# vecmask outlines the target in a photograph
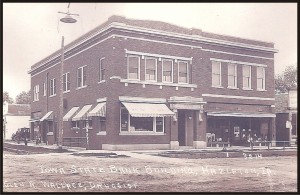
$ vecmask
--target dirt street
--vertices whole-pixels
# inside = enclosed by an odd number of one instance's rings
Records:
[[[221,158],[199,159],[182,159],[157,156],[128,152],[120,152],[117,156],[94,155],[85,156],[68,153],[28,154],[19,155],[5,151],[3,158],[3,184],[5,192],[297,192],[297,156],[291,156],[268,157],[256,158]]]

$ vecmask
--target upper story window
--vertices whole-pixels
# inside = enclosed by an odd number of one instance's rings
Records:
[[[251,89],[251,66],[244,65],[243,68],[243,89]]]
[[[231,88],[237,88],[237,66],[238,65],[229,63],[228,66],[228,87]]]
[[[179,61],[178,64],[178,83],[188,83],[188,63],[186,62]]]
[[[78,67],[77,74],[77,88],[78,88],[86,86],[86,66],[84,66],[79,68]]]
[[[101,58],[99,61],[99,82],[106,80],[105,79],[105,72],[104,59],[106,58]]]
[[[34,92],[33,101],[38,101],[39,99],[39,85],[35,85],[34,88]]]
[[[257,90],[265,90],[265,68],[263,67],[257,67]]]
[[[43,84],[43,95],[46,96],[47,92],[46,83],[45,81]]]
[[[54,78],[50,80],[50,93],[49,91],[50,95],[51,96],[57,95],[56,94],[56,79]]]
[[[212,86],[215,87],[220,87],[221,85],[221,62],[213,61],[212,62]]]
[[[173,81],[173,61],[171,60],[162,60],[162,81],[164,82],[168,82],[172,83]]]
[[[128,56],[127,60],[128,72],[128,79],[133,79],[140,80],[140,58],[137,56]]]
[[[157,81],[157,60],[154,58],[145,58],[145,80],[156,81]]]
[[[65,73],[63,76],[63,91],[66,92],[70,91],[70,73],[68,72],[69,73]]]

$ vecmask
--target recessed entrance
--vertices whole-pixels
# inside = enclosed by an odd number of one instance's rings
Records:
[[[184,111],[179,111],[178,109],[178,136],[179,146],[186,146],[186,132],[185,113]]]

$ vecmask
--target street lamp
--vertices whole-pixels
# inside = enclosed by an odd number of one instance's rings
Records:
[[[58,149],[61,150],[62,150],[63,137],[63,76],[64,70],[63,72],[64,62],[64,36],[62,36],[61,49],[61,62],[59,82],[60,86],[59,101],[59,128],[58,145]],[[61,22],[68,23],[75,23],[78,21],[70,16],[73,15],[75,15],[80,16],[77,14],[73,14],[69,13],[69,9],[70,3],[68,5],[68,12],[57,12],[59,13],[66,14],[66,16],[65,17],[60,19]]]

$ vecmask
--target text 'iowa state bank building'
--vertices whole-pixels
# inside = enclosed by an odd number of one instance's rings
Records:
[[[129,19],[119,16],[112,16],[103,24],[65,46],[63,76],[63,118],[59,117],[61,51],[56,52],[32,66],[29,72],[31,76],[32,101],[31,108],[31,128],[32,138],[39,134],[44,142],[51,144],[56,144],[58,140],[59,129],[59,121],[63,120],[63,136],[64,144],[83,141],[79,145],[93,149],[123,150],[138,149],[177,149],[181,146],[189,146],[195,148],[201,148],[220,144],[237,145],[248,145],[249,135],[261,140],[276,141],[275,132],[274,55],[277,51],[274,47],[274,43],[246,39],[204,32],[199,29],[189,29],[158,21],[138,20]],[[85,140],[88,134],[88,144]]]

